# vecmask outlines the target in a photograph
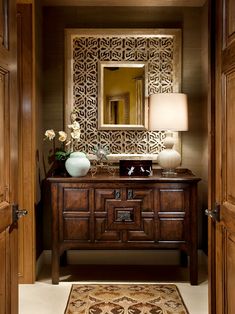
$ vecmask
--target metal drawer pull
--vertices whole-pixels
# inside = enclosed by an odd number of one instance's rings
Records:
[[[133,220],[133,213],[130,211],[122,210],[124,211],[120,210],[118,211],[117,212],[116,222],[132,222]]]
[[[121,195],[119,190],[115,190],[114,194],[115,192],[115,199],[120,199],[120,195]]]
[[[133,190],[128,190],[128,195],[127,196],[128,200],[133,199]]]

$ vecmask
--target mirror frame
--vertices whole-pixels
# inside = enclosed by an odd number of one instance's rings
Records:
[[[148,71],[147,62],[137,61],[99,61],[98,64],[98,129],[101,130],[147,130],[148,124]],[[104,123],[104,93],[103,95],[104,87],[104,68],[109,67],[117,67],[130,68],[141,67],[144,66],[144,83],[143,118],[143,124],[108,124]]]
[[[74,48],[73,43],[73,39],[83,37],[87,39],[92,38],[92,40],[96,40],[96,38],[113,36],[121,39],[123,38],[130,37],[134,38],[139,37],[148,38],[155,37],[159,38],[164,37],[168,37],[172,38],[174,42],[173,51],[173,57],[172,61],[174,70],[172,74],[172,80],[173,84],[172,89],[173,92],[181,92],[182,58],[182,28],[167,28],[143,29],[139,28],[127,29],[120,28],[114,29],[95,28],[91,29],[75,28],[67,28],[65,31],[65,46],[64,55],[65,59],[64,78],[64,127],[65,131],[70,123],[70,117],[71,113],[74,109],[74,95],[73,91],[74,83],[73,75],[74,71],[73,64],[74,60],[73,53]],[[97,93],[96,97],[92,98],[92,107],[96,102],[96,112],[93,107],[89,117],[92,115],[92,120],[88,121],[94,124],[96,118],[96,128],[87,134],[86,130],[82,128],[81,140],[81,144],[78,149],[86,151],[88,155],[93,155],[92,149],[93,145],[109,145],[110,138],[114,144],[117,137],[119,141],[114,150],[108,157],[108,159],[117,162],[121,159],[151,159],[155,163],[157,163],[157,157],[163,140],[162,132],[156,132],[145,130],[120,130],[99,130],[98,127],[98,80],[96,86],[94,82],[94,89],[97,89]],[[123,149],[123,143],[126,143],[126,138],[131,138],[131,136],[141,135],[142,133],[146,133],[146,137],[149,139],[146,151],[141,150],[130,152],[130,150]],[[176,142],[175,149],[180,152],[181,150],[181,134],[175,131]],[[97,81],[98,79],[98,64],[94,71],[97,71]],[[82,119],[81,124],[86,125],[86,120]],[[81,104],[85,109],[85,103]],[[152,92],[152,88],[148,93]],[[144,60],[140,62],[145,62]]]

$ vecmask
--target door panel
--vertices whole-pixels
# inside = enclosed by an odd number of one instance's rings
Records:
[[[12,223],[12,209],[9,203],[9,197],[8,193],[9,187],[9,147],[8,143],[9,139],[9,121],[8,110],[9,100],[7,94],[9,83],[9,77],[8,72],[4,69],[0,69],[0,257],[0,274],[1,272],[0,281],[0,313],[10,313],[11,308],[10,295],[10,274],[9,270],[10,260],[10,245],[9,241],[10,233],[10,227]]]
[[[224,169],[224,180],[223,184],[224,190],[224,201],[227,201],[231,211],[235,213],[235,184],[234,186],[235,170],[234,164],[235,158],[235,115],[235,69],[229,73],[225,75],[224,84],[224,88],[225,92],[223,96],[222,101],[226,107],[225,108],[226,114],[226,118],[224,130],[224,135],[226,139],[226,147],[225,158],[224,162],[226,166],[226,169]]]
[[[9,76],[7,71],[0,68],[0,174],[1,172],[0,179],[0,202],[9,201],[8,197],[9,185],[9,158],[5,158],[9,153],[9,133],[7,129],[7,125],[9,124],[9,115],[7,109],[7,105],[8,101],[6,92],[7,92],[9,84]]]
[[[226,3],[225,9],[226,23],[226,40],[228,46],[235,38],[235,18],[234,20],[235,14],[235,4],[234,0],[227,0]]]
[[[18,313],[18,282],[17,253],[17,223],[13,222],[12,204],[17,202],[18,198],[17,187],[17,181],[18,141],[17,137],[18,119],[17,87],[16,62],[16,3],[12,0],[1,0],[0,3],[1,10],[0,11],[0,104],[0,314],[14,314]]]
[[[8,49],[9,31],[8,27],[9,23],[9,11],[8,0],[0,0],[0,43],[4,48]]]
[[[7,274],[9,273],[8,268],[7,270],[8,265],[7,261],[8,251],[8,247],[9,247],[8,243],[9,239],[8,235],[8,231],[9,230],[5,229],[0,234],[0,252],[4,252],[3,253],[0,260],[0,265],[1,273],[5,274],[6,275],[2,277],[0,281],[0,313],[8,313],[9,309],[9,303],[10,305],[9,298],[9,292],[6,288],[8,280]]]

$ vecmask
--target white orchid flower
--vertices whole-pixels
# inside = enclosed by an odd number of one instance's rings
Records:
[[[45,135],[49,140],[53,140],[55,136],[55,133],[53,129],[48,129],[50,130],[46,130]]]
[[[80,130],[80,124],[76,121],[75,120],[72,124],[68,125],[68,129],[69,128],[73,130]]]
[[[58,133],[59,135],[59,139],[58,137],[59,141],[64,142],[66,141],[67,137],[67,133],[63,131],[59,131]]]
[[[73,130],[75,131],[71,132],[71,137],[74,139],[78,139],[76,140],[80,139],[80,133],[81,133],[80,129],[75,129]]]
[[[67,154],[74,151],[75,147],[80,139],[81,131],[79,122],[74,119],[77,119],[77,113],[72,113],[71,118],[71,124],[67,125],[70,132],[61,131],[57,131],[58,139],[61,143],[62,142],[64,147],[61,148],[61,152],[59,151],[56,152],[55,148],[55,144],[56,144],[54,140],[56,136],[55,131],[52,129],[46,130],[45,135],[45,139],[49,139],[51,142],[53,139],[53,146],[55,158],[59,160],[62,160],[61,158],[66,158],[64,160],[68,157],[65,157],[65,149]]]

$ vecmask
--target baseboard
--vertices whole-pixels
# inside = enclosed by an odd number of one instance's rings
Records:
[[[118,250],[67,250],[67,260],[68,264],[89,265],[95,264],[108,265],[176,265],[180,262],[179,250],[130,250],[126,251]],[[51,250],[44,250],[37,261],[37,274],[44,264],[51,264]],[[198,250],[198,261],[200,265],[207,265],[207,256],[202,250]]]

